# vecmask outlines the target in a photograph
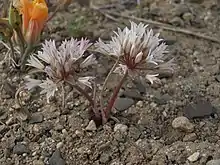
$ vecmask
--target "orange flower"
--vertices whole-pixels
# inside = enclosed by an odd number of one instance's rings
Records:
[[[21,6],[20,11],[22,15],[22,29],[26,42],[32,44],[39,40],[39,37],[41,32],[48,17],[48,8],[46,3],[45,0],[20,0],[20,4]]]

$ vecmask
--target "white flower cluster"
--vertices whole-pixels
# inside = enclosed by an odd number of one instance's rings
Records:
[[[163,66],[163,69],[172,69],[172,63],[170,60],[165,66],[164,56],[167,52],[167,46],[159,37],[159,33],[153,34],[153,29],[147,29],[147,25],[142,24],[144,23],[137,24],[131,21],[131,29],[125,28],[123,30],[119,29],[112,38],[111,40],[105,43],[101,39],[96,43],[97,51],[102,53],[119,58],[119,66],[114,71],[124,73],[128,69],[129,74],[135,76],[137,75],[138,71],[143,70],[151,71]],[[148,74],[147,72],[146,77],[152,84],[157,78],[158,74]]]
[[[28,61],[28,65],[33,67],[37,69],[37,71],[46,73],[48,79],[44,80],[40,80],[29,78],[27,80],[26,86],[28,90],[29,90],[37,86],[41,87],[43,89],[41,93],[46,93],[48,101],[51,96],[54,96],[55,92],[58,88],[63,82],[68,82],[72,84],[76,83],[82,86],[87,86],[91,88],[91,81],[94,77],[80,77],[80,73],[76,73],[81,69],[93,64],[97,64],[94,55],[89,55],[86,59],[82,60],[85,52],[91,45],[88,40],[84,39],[78,41],[72,38],[71,40],[67,41],[66,40],[62,42],[61,47],[57,48],[54,41],[46,41],[43,45],[42,51],[39,51],[37,55],[32,55]]]

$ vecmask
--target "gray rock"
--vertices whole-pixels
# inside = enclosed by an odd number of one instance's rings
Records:
[[[175,26],[184,26],[184,24],[183,20],[179,17],[174,17],[174,18],[170,20],[170,23]]]
[[[62,159],[61,154],[59,150],[56,150],[52,155],[50,159],[49,160],[49,165],[65,165],[65,161]]]
[[[88,125],[85,129],[88,131],[93,131],[97,130],[97,128],[95,122],[92,120],[91,120]]]
[[[195,133],[191,133],[186,135],[185,136],[183,139],[183,141],[187,142],[191,141],[195,141],[197,139],[197,135]]]
[[[100,162],[105,164],[109,162],[110,158],[110,155],[106,153],[102,153],[99,160]]]
[[[215,77],[216,81],[220,82],[220,75],[216,75]]]
[[[192,21],[194,17],[193,17],[192,13],[188,12],[186,13],[184,13],[182,17],[186,22],[188,22]]]
[[[172,15],[174,16],[178,16],[179,17],[183,15],[185,13],[189,12],[190,11],[188,6],[186,5],[181,4],[177,6],[171,10]]]
[[[159,94],[155,96],[154,99],[155,102],[160,105],[166,104],[169,100],[171,100],[172,97],[170,95],[166,94],[162,95],[162,96]]]
[[[44,165],[44,162],[41,160],[34,160],[33,163],[33,165]]]
[[[118,111],[122,111],[126,110],[134,104],[135,102],[133,99],[129,98],[121,98],[119,97],[116,101],[114,106]]]
[[[0,125],[0,134],[2,134],[6,132],[9,128],[5,125]]]
[[[190,162],[195,162],[199,159],[200,153],[198,152],[196,152],[194,153],[187,158]]]
[[[134,139],[135,140],[136,140],[140,137],[141,133],[139,129],[133,126],[129,127],[129,137]]]
[[[141,94],[140,95],[139,91],[132,89],[134,90],[126,90],[121,93],[121,96],[128,97],[126,98],[131,98],[137,100],[142,100],[143,98]]]
[[[34,115],[33,113],[29,121],[30,124],[41,123],[43,120],[43,115],[40,113],[35,113]]]
[[[119,131],[122,133],[126,133],[128,129],[128,126],[127,125],[119,124],[115,124],[114,131],[114,132]]]
[[[206,163],[206,165],[220,165],[220,159],[215,159],[217,160],[211,160]]]
[[[204,101],[198,101],[197,103],[189,104],[184,110],[184,115],[188,118],[192,119],[193,118],[201,118],[210,116],[215,114],[216,112],[216,111],[213,106],[212,106],[210,102]]]
[[[141,94],[145,94],[146,92],[146,86],[147,85],[143,84],[144,83],[139,80],[134,80],[133,82],[135,85],[137,89],[140,93]]]
[[[25,153],[30,153],[30,151],[25,144],[17,143],[19,144],[16,144],[13,148],[13,153],[19,155],[21,155]]]
[[[175,118],[172,123],[172,127],[176,129],[178,129],[185,132],[193,132],[194,128],[194,126],[189,120],[189,119],[183,116],[181,116],[176,118]]]

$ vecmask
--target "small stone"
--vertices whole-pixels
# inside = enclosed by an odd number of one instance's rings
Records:
[[[196,152],[194,153],[187,158],[190,162],[195,162],[199,159],[200,153],[198,152]]]
[[[194,128],[194,126],[189,120],[189,119],[183,116],[181,116],[176,118],[175,118],[172,123],[172,127],[176,129],[178,129],[185,132],[193,132]]]
[[[93,131],[97,130],[97,128],[95,122],[92,120],[91,120],[88,125],[85,129],[88,131]]]
[[[25,153],[30,153],[30,151],[27,147],[26,145],[19,143],[15,145],[13,149],[13,153],[19,155],[21,155]]]
[[[57,142],[56,148],[59,149],[63,147],[64,143],[63,142],[59,142],[58,144]]]
[[[105,164],[109,162],[110,158],[110,155],[106,153],[105,153],[101,154],[99,161],[100,161],[100,162]]]
[[[141,133],[139,129],[137,127],[131,126],[129,128],[129,137],[134,139],[135,140],[136,140],[140,137]]]
[[[134,80],[133,82],[135,85],[137,89],[140,93],[141,94],[145,94],[146,92],[146,84],[144,84],[141,82],[137,80]]]
[[[41,160],[34,160],[33,163],[33,165],[44,165],[44,162]]]
[[[174,17],[170,22],[172,25],[177,26],[184,26],[184,24],[183,20],[179,17]]]
[[[206,165],[220,165],[220,159],[215,159],[217,160],[211,160],[206,163]]]
[[[185,136],[183,139],[184,142],[194,141],[198,138],[197,137],[195,133],[191,133],[186,135]]]
[[[30,124],[41,123],[43,120],[43,115],[40,113],[36,113],[32,115],[29,122]]]
[[[5,133],[8,129],[9,128],[5,125],[0,125],[0,134],[1,134]]]
[[[184,110],[184,114],[186,117],[191,119],[196,118],[202,118],[210,116],[215,114],[216,112],[216,111],[213,106],[212,106],[210,102],[204,101],[199,101],[196,103],[194,103],[187,106]]]
[[[122,111],[126,110],[132,106],[135,102],[133,99],[129,98],[119,98],[121,97],[117,98],[117,99],[114,106],[118,111]]]
[[[182,17],[186,22],[189,22],[193,20],[193,16],[192,13],[186,12],[188,13],[184,13]]]
[[[114,132],[118,131],[122,133],[126,133],[128,129],[128,126],[127,125],[119,124],[115,124],[114,131]]]
[[[121,93],[120,96],[125,96],[123,97],[131,98],[137,100],[142,100],[143,98],[139,92],[139,91],[132,89],[130,90],[126,90]]]
[[[49,160],[49,165],[65,165],[65,161],[62,159],[61,154],[59,150],[56,150],[52,155],[50,159]]]
[[[143,101],[138,101],[136,104],[136,106],[142,108],[143,106]]]
[[[219,74],[215,76],[216,81],[220,82],[220,74]]]

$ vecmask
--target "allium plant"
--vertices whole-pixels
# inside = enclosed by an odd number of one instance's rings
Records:
[[[90,102],[92,104],[94,104],[92,100],[84,90],[85,86],[92,88],[91,81],[95,78],[90,76],[84,77],[80,76],[81,69],[88,67],[89,65],[96,64],[96,61],[94,55],[90,55],[84,59],[83,58],[85,52],[91,45],[88,40],[82,39],[78,41],[72,38],[68,41],[66,40],[62,42],[61,46],[57,48],[54,40],[46,41],[43,45],[42,51],[40,51],[36,54],[31,56],[29,60],[27,65],[34,67],[36,69],[35,73],[38,72],[42,72],[46,74],[46,79],[42,80],[29,78],[25,79],[27,80],[26,86],[29,90],[37,86],[42,88],[41,94],[46,94],[47,101],[49,102],[50,97],[53,96],[58,89],[63,89],[65,83],[71,85],[84,95]]]
[[[56,48],[54,41],[46,41],[43,45],[43,50],[32,56],[28,61],[28,65],[35,67],[39,71],[46,73],[48,79],[44,80],[29,79],[26,85],[28,89],[38,86],[44,90],[40,93],[46,93],[48,99],[61,87],[66,83],[70,84],[74,87],[84,96],[89,100],[91,106],[93,119],[98,122],[106,123],[111,115],[111,111],[117,98],[120,89],[128,77],[133,79],[138,78],[145,72],[145,77],[152,85],[155,81],[159,81],[158,75],[158,70],[164,69],[173,71],[172,67],[173,65],[172,60],[168,61],[165,55],[167,52],[167,45],[159,38],[159,34],[154,34],[152,30],[147,28],[148,26],[142,23],[138,24],[131,22],[131,27],[130,29],[126,27],[123,30],[119,29],[111,39],[110,41],[104,42],[100,39],[95,44],[96,51],[108,56],[115,58],[115,63],[105,80],[104,84],[100,93],[99,97],[93,97],[87,94],[87,93],[81,85],[92,88],[90,79],[91,81],[95,77],[80,77],[80,69],[96,63],[96,61],[93,55],[89,55],[84,61],[80,60],[83,56],[86,50],[90,45],[87,40],[83,40],[79,41],[72,39],[69,41],[64,41],[60,47]],[[109,99],[108,104],[104,107],[103,94],[109,76],[114,72],[118,73],[122,75],[120,82],[116,85],[112,95]]]

